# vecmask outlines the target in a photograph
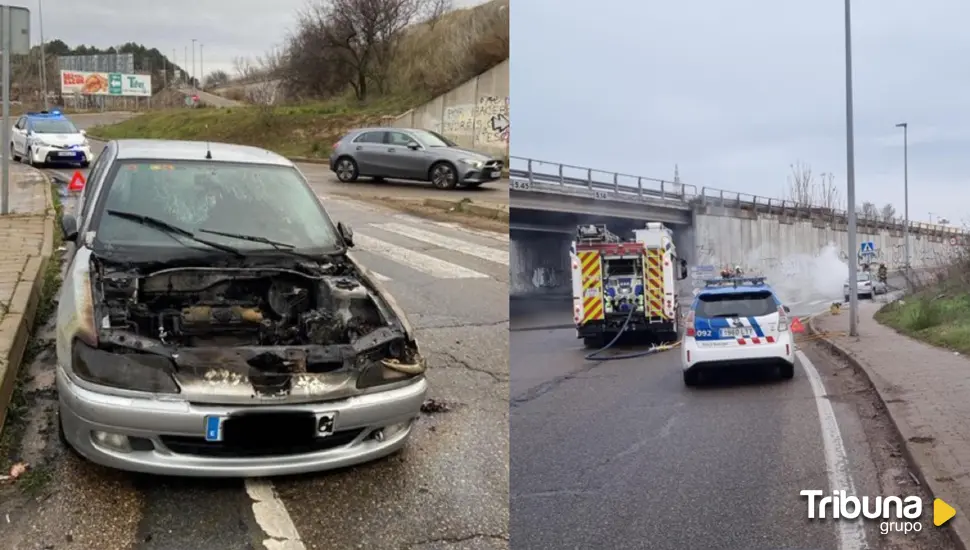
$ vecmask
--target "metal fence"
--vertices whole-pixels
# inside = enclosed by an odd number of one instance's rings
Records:
[[[680,205],[702,205],[721,206],[772,214],[788,217],[809,219],[832,223],[848,223],[848,211],[804,204],[798,202],[707,187],[702,187],[666,180],[631,175],[521,157],[510,156],[510,190],[554,192],[558,189],[565,193],[575,190],[591,190],[594,199],[626,202],[641,202],[645,199],[654,199]],[[953,226],[911,221],[909,227],[912,233],[942,236],[970,235],[969,231]],[[905,227],[903,220],[895,217],[887,219],[880,216],[867,216],[861,212],[856,215],[858,225],[863,229],[888,229],[902,232]]]

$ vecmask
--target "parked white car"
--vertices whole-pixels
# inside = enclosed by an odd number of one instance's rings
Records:
[[[859,298],[866,297],[870,299],[879,294],[884,294],[888,292],[888,288],[886,284],[880,281],[869,272],[859,272],[857,275],[857,294]],[[848,280],[843,285],[844,300],[848,302],[850,298],[850,288]]]

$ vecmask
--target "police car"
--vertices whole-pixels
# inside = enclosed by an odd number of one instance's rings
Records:
[[[91,148],[84,131],[79,129],[58,110],[28,113],[17,120],[11,134],[10,153],[15,162],[22,160],[32,165],[63,163],[78,164],[83,167],[88,167],[92,157]]]
[[[794,345],[789,323],[789,308],[783,305],[769,286],[760,277],[709,280],[695,298],[686,319],[681,353],[684,381],[687,386],[698,385],[700,372],[711,369],[727,369],[738,366],[760,365],[778,368],[782,377],[788,379],[794,376]]]

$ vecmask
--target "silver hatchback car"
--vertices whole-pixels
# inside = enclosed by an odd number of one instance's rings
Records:
[[[353,465],[389,454],[405,445],[427,391],[425,367],[406,316],[376,278],[352,256],[353,233],[344,223],[334,224],[298,169],[287,159],[263,149],[228,144],[150,140],[111,141],[95,161],[75,214],[63,216],[64,238],[73,246],[57,309],[57,381],[61,438],[81,455],[104,466],[150,473],[193,476],[261,476],[301,473]]]
[[[341,182],[354,182],[361,176],[379,179],[385,178],[426,181],[441,189],[453,189],[457,187],[475,187],[501,178],[504,162],[488,155],[462,148],[452,141],[436,132],[420,129],[386,128],[362,128],[350,132],[334,144],[330,160],[331,169]]]

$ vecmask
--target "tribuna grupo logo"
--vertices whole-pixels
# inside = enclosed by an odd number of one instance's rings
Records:
[[[923,512],[923,503],[921,498],[916,496],[901,497],[897,496],[858,497],[846,494],[844,490],[834,491],[828,496],[823,490],[801,490],[800,495],[807,498],[809,519],[835,519],[856,520],[862,518],[880,521],[880,533],[885,534],[892,532],[908,533],[922,531],[922,525],[919,521]]]

